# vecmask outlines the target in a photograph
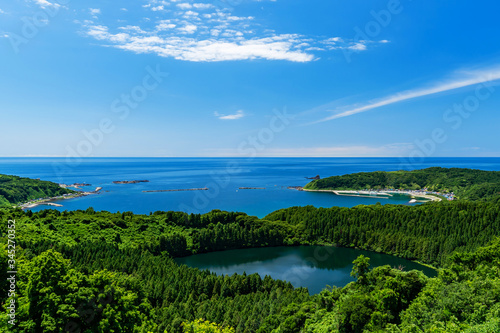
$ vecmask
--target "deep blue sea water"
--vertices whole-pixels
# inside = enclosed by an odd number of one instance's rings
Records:
[[[450,167],[463,167],[487,170],[500,170],[500,158],[429,158],[420,163],[402,164],[399,158],[260,158],[251,160],[246,158],[90,158],[79,161],[67,161],[63,158],[0,158],[0,173],[40,179],[69,184],[77,182],[93,184],[88,188],[103,187],[102,194],[62,201],[60,210],[86,209],[91,206],[96,210],[105,210],[113,212],[131,211],[146,214],[160,210],[164,211],[173,210],[191,213],[203,213],[215,209],[244,212],[261,217],[277,209],[295,206],[313,205],[317,207],[343,206],[350,207],[361,204],[373,204],[377,202],[384,204],[408,204],[408,197],[402,197],[398,199],[364,198],[339,196],[329,193],[310,193],[287,189],[288,186],[303,186],[309,181],[305,178],[319,175],[323,177],[365,171],[390,171],[403,169],[419,169],[433,166]],[[141,191],[148,190],[156,190],[198,188],[208,187],[209,191],[145,193]],[[149,183],[129,184],[112,184],[115,180],[149,180]],[[242,190],[238,187],[266,187],[258,190]],[[38,206],[34,211],[50,208],[47,206]]]

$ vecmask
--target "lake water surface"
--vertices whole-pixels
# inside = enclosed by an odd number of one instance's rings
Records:
[[[176,259],[177,263],[204,270],[207,269],[218,274],[226,275],[258,273],[262,278],[267,274],[273,278],[289,281],[296,287],[307,287],[311,294],[318,293],[328,285],[342,287],[354,280],[350,275],[352,268],[352,262],[360,255],[364,255],[370,258],[370,262],[373,267],[388,265],[392,267],[402,267],[406,271],[415,269],[423,271],[427,276],[432,277],[436,276],[436,271],[425,266],[398,257],[372,252],[354,249],[319,246],[300,246],[298,247],[278,247],[243,249],[202,254]]]

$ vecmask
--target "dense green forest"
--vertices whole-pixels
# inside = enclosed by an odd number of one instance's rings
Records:
[[[54,197],[69,193],[74,193],[74,191],[62,188],[57,184],[48,181],[44,181],[21,177],[8,175],[4,175],[0,174],[0,207],[10,207],[13,205],[29,201],[34,199],[48,197]]]
[[[20,235],[19,242],[30,248],[42,241],[71,246],[91,242],[104,242],[117,245],[120,249],[141,248],[157,255],[165,251],[174,257],[205,252],[250,247],[289,245],[328,244],[345,247],[353,247],[396,255],[409,259],[417,259],[428,264],[442,265],[448,256],[455,251],[470,251],[487,243],[500,234],[500,206],[490,202],[457,201],[453,202],[434,202],[417,206],[395,205],[361,205],[353,208],[337,207],[327,208],[293,207],[276,211],[261,219],[242,213],[215,211],[202,215],[177,212],[158,212],[148,215],[137,215],[130,212],[117,213],[86,211],[67,211],[45,210],[37,213],[16,211],[17,231]]]
[[[156,332],[163,333],[208,332],[237,333],[350,332],[452,332],[500,332],[500,206],[494,188],[496,174],[471,169],[424,169],[422,175],[434,170],[438,174],[430,180],[421,180],[421,174],[399,176],[399,184],[391,177],[393,187],[418,186],[460,193],[460,200],[448,202],[430,202],[416,206],[379,204],[349,208],[335,207],[331,208],[295,207],[278,210],[261,219],[242,213],[215,210],[204,215],[178,212],[157,212],[148,214],[96,212],[92,209],[73,211],[44,210],[36,213],[12,208],[0,208],[0,302],[3,306],[0,322],[0,332]],[[438,277],[429,279],[420,271],[406,271],[386,266],[371,268],[369,258],[361,256],[354,261],[351,275],[357,280],[341,288],[333,286],[313,296],[304,288],[294,288],[290,283],[255,274],[222,276],[177,264],[173,258],[199,253],[240,248],[274,246],[327,245],[366,249],[416,260],[438,267]],[[9,272],[12,258],[16,259],[15,326],[9,323],[11,276]],[[370,173],[361,175],[358,187],[390,186],[387,180],[366,181],[375,174],[383,178],[385,173]],[[471,195],[476,185],[489,190]],[[12,242],[15,234],[15,249]]]
[[[240,213],[216,211],[202,215],[173,212],[158,212],[148,215],[86,211],[63,212],[46,210],[35,213],[9,209],[0,210],[3,236],[7,235],[7,220],[16,220],[18,273],[17,278],[18,293],[17,326],[8,326],[8,317],[3,316],[1,326],[15,332],[230,332],[373,332],[381,330],[396,332],[458,332],[464,330],[493,332],[499,325],[496,315],[500,309],[500,285],[499,276],[500,240],[494,240],[500,229],[499,207],[495,203],[458,201],[410,206],[380,205],[322,209],[310,207],[296,207],[276,211],[262,220]],[[437,278],[431,280],[418,271],[404,272],[387,266],[370,269],[368,258],[357,258],[353,271],[358,280],[343,288],[334,287],[312,296],[303,288],[293,288],[289,283],[256,275],[217,276],[209,272],[177,265],[171,258],[196,253],[235,248],[300,244],[327,244],[365,248],[421,260],[442,267]],[[8,257],[3,250],[0,274],[5,274]],[[0,276],[3,291],[7,287],[6,276]],[[4,303],[7,295],[3,293],[0,300]],[[493,244],[473,254],[476,249]]]
[[[426,169],[409,171],[373,172],[364,172],[330,177],[312,181],[303,188],[317,191],[318,189],[347,190],[378,189],[391,189],[418,190],[426,188],[430,191],[446,193],[454,192],[459,199],[466,200],[486,200],[499,201],[500,197],[500,172],[469,169],[432,167]]]

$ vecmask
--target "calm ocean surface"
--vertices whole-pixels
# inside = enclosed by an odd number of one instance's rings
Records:
[[[160,210],[164,211],[173,210],[191,213],[203,213],[215,209],[244,212],[261,217],[277,209],[295,206],[313,205],[317,207],[344,206],[349,207],[361,204],[373,204],[377,202],[384,204],[408,204],[409,199],[405,197],[397,199],[366,198],[338,196],[328,193],[310,193],[287,189],[288,186],[303,186],[309,181],[305,178],[319,175],[323,177],[366,171],[390,171],[402,169],[401,159],[395,158],[261,158],[250,160],[246,158],[89,158],[77,163],[67,164],[65,158],[0,158],[0,173],[40,179],[69,184],[76,183],[90,183],[93,187],[85,187],[85,190],[103,187],[102,194],[59,202],[64,206],[57,209],[64,210],[86,209],[91,206],[96,210],[105,210],[113,212],[131,211],[146,214]],[[409,169],[419,169],[433,166],[450,167],[463,167],[487,170],[500,170],[500,158],[427,158],[424,163],[413,164]],[[209,187],[208,191],[143,193],[143,190],[157,190],[199,188]],[[149,183],[129,184],[113,184],[112,182],[121,180],[149,180]],[[266,189],[243,190],[238,187],[263,187]],[[48,206],[38,206],[34,211],[49,208]]]

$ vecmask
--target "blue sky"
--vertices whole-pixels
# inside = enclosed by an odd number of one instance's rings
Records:
[[[194,0],[77,1],[65,0],[17,0],[0,4],[0,110],[2,118],[0,136],[0,156],[396,156],[410,158],[433,156],[500,156],[500,32],[497,15],[500,5],[492,0],[475,3],[469,1],[351,0],[224,0],[210,1]]]

